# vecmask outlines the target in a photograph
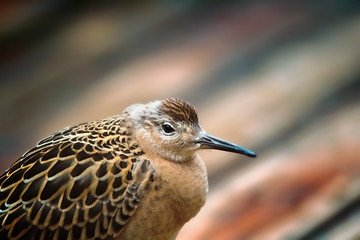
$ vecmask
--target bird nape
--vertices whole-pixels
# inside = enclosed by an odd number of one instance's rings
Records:
[[[118,115],[105,119],[86,123],[66,128],[42,140],[34,147],[21,156],[0,178],[0,239],[38,240],[63,239],[71,240],[80,239],[119,239],[123,240],[150,239],[163,240],[174,239],[182,226],[196,215],[205,202],[208,187],[207,174],[203,161],[196,153],[199,149],[214,149],[243,154],[252,157],[257,156],[251,151],[207,134],[200,125],[196,110],[187,102],[175,98],[147,103],[131,105]]]

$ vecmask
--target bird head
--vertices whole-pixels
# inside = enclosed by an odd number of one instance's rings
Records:
[[[243,154],[254,158],[257,155],[251,151],[221,139],[215,137],[206,133],[199,123],[197,112],[193,106],[186,102],[181,100],[171,98],[161,101],[156,101],[145,104],[136,104],[128,107],[126,111],[130,116],[134,124],[133,129],[137,138],[141,138],[140,142],[142,142],[147,151],[151,151],[170,161],[178,162],[192,160],[195,156],[195,152],[200,149],[214,149]]]

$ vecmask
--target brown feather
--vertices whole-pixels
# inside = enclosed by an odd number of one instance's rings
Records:
[[[185,122],[192,124],[198,124],[198,117],[196,109],[191,105],[188,103],[184,101],[172,98],[163,101],[161,106],[161,110],[163,114],[170,116],[173,120],[180,122]]]
[[[20,239],[24,240],[37,239],[69,239],[104,239],[117,236],[120,234],[137,207],[143,194],[139,192],[139,186],[148,180],[145,176],[154,174],[154,170],[150,167],[144,167],[145,162],[150,166],[150,161],[138,158],[144,153],[129,136],[129,130],[120,119],[121,115],[104,120],[91,122],[64,129],[40,141],[37,146],[26,153],[17,161],[0,178],[0,235],[1,239]]]

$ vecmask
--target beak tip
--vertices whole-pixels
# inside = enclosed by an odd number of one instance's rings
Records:
[[[256,153],[253,152],[249,150],[247,150],[246,154],[244,155],[246,155],[253,158],[257,157]]]

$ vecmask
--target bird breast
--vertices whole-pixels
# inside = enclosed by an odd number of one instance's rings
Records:
[[[157,179],[159,187],[155,190],[148,192],[141,201],[140,205],[135,214],[124,231],[121,239],[145,239],[142,237],[147,236],[146,240],[165,240],[174,239],[181,228],[184,224],[197,214],[205,202],[207,193],[208,185],[206,169],[204,164],[200,157],[196,156],[194,160],[186,162],[175,162],[167,161],[161,158],[152,156],[147,156],[156,170]]]
[[[154,159],[153,164],[159,175],[162,182],[162,191],[164,191],[168,200],[168,204],[173,210],[175,215],[183,216],[185,223],[191,218],[196,215],[205,202],[208,188],[207,172],[204,164],[201,158],[197,155],[192,161],[182,162],[174,162]]]

